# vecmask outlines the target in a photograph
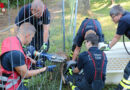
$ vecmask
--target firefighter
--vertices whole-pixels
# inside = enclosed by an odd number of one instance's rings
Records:
[[[115,24],[119,24],[118,25],[115,36],[113,38],[110,44],[106,47],[105,48],[104,50],[109,50],[119,41],[122,36],[124,37],[124,35],[130,39],[130,12],[125,11],[120,5],[116,5],[112,7],[110,11],[110,15],[112,19]],[[123,79],[121,81],[117,89],[118,90],[128,89],[129,90],[130,88],[130,61],[129,61],[126,67],[125,67]],[[129,51],[128,54],[130,55]]]
[[[18,28],[22,23],[27,22],[29,22],[36,28],[36,32],[34,37],[32,41],[31,40],[31,45],[33,45],[37,51],[41,49],[42,50],[44,50],[44,52],[47,52],[49,48],[49,35],[50,19],[50,13],[47,7],[43,3],[41,0],[33,0],[33,2],[22,7],[19,12],[15,20],[15,23]]]
[[[80,54],[78,59],[77,62],[77,68],[76,66],[73,70],[73,68],[69,68],[69,72],[70,74],[66,79],[66,80],[70,85],[72,88],[72,90],[97,90],[98,87],[98,90],[102,90],[103,86],[104,88],[106,74],[107,58],[104,52],[98,49],[98,43],[99,41],[98,36],[92,33],[90,34],[88,34],[85,38],[85,45],[88,50],[89,51],[85,51]],[[79,74],[82,68],[83,69],[83,74]]]
[[[79,54],[82,44],[85,38],[86,35],[87,37],[87,34],[92,33],[96,33],[99,37],[99,43],[100,41],[99,45],[99,49],[100,47],[105,45],[104,42],[104,35],[102,33],[102,29],[99,21],[96,19],[85,18],[85,20],[83,20],[82,24],[81,24],[79,29],[77,33],[75,39],[74,37],[74,41],[72,46],[72,50],[70,54],[70,59],[72,60],[76,60],[76,58]]]
[[[37,63],[34,60],[26,56],[23,50],[22,45],[28,45],[31,41],[34,36],[35,32],[36,31],[34,26],[29,23],[23,23],[20,27],[18,31],[17,36],[14,36],[6,38],[2,43],[1,48],[1,56],[0,54],[1,61],[0,80],[0,90],[2,89],[3,90],[28,90],[23,84],[22,82],[21,84],[21,79],[22,79],[37,75],[38,74],[47,70],[48,71],[52,71],[53,68],[56,67],[55,65],[44,67],[40,69],[34,70],[29,70],[31,62],[32,63]]]

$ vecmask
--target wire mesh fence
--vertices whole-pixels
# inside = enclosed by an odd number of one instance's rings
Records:
[[[81,22],[87,17],[85,16],[81,16],[79,12],[78,14],[77,15],[78,5],[78,0],[53,0],[43,0],[44,4],[44,9],[45,11],[45,7],[50,13],[50,17],[46,17],[41,19],[41,21],[34,16],[38,14],[39,16],[41,13],[39,14],[39,11],[33,14],[32,15],[30,3],[32,3],[32,0],[12,0],[14,1],[8,0],[8,2],[6,2],[6,6],[7,8],[6,13],[0,16],[0,44],[1,46],[1,42],[6,38],[10,36],[15,36],[17,33],[19,29],[17,26],[18,25],[22,23],[20,22],[30,22],[35,25],[36,30],[41,30],[44,28],[38,25],[44,23],[44,25],[50,24],[49,28],[50,31],[49,36],[50,47],[48,53],[54,53],[52,54],[59,52],[60,54],[64,51],[62,50],[66,50],[67,54],[68,55],[71,50],[73,39],[80,26]],[[45,66],[52,65],[57,65],[53,72],[44,72],[30,78],[24,79],[21,80],[25,82],[26,82],[26,88],[27,86],[29,90],[61,90],[62,87],[60,85],[61,81],[61,73],[60,71],[61,63],[57,63],[46,60]],[[116,65],[114,64],[109,64],[108,71],[112,71],[123,70],[126,63],[126,60],[127,62],[129,58],[126,58],[127,60],[122,59],[120,63],[120,59],[116,58],[118,60],[121,65],[117,65],[119,66],[117,67],[113,67]],[[103,24],[103,32],[105,35],[105,37],[106,41],[110,41],[112,39],[111,35],[114,35],[114,33],[111,29],[111,28],[114,29],[116,28],[108,27],[108,25]],[[105,18],[101,18],[97,16],[99,20],[99,21],[103,22],[107,20],[111,23],[111,21]],[[42,34],[40,37],[37,36],[38,41],[36,42],[41,42],[42,38]],[[20,11],[22,7],[23,13],[18,15],[18,14]],[[115,58],[112,58],[108,61],[113,63],[113,59],[115,60]],[[81,51],[85,50],[85,47],[83,46]],[[42,42],[37,44],[40,45],[44,43]],[[82,8],[80,8],[79,11],[80,13],[81,12]],[[15,71],[12,67],[10,68],[14,71],[13,72]],[[17,23],[15,20],[17,16]],[[49,22],[47,19],[50,19],[50,23]],[[35,59],[39,60],[38,59],[37,56]],[[40,22],[42,21],[46,21],[47,22]],[[125,63],[125,64],[121,64],[122,62]],[[23,18],[23,20],[21,19],[20,21],[20,18]],[[30,11],[26,11],[26,9],[28,10]],[[34,42],[32,43],[35,43],[35,39]],[[121,68],[122,69],[119,69],[119,67]],[[113,27],[115,27],[114,24]],[[43,32],[41,31],[40,31],[41,33]],[[36,46],[36,44],[33,45]],[[124,67],[122,68],[120,66]],[[64,13],[63,11],[64,9]],[[64,15],[65,13],[65,17]],[[65,18],[65,22],[64,20]],[[37,25],[36,23],[37,21]]]
[[[29,8],[30,3],[32,3],[32,1],[30,0],[26,1],[28,0],[20,1],[21,0],[14,1],[14,3],[13,4],[16,5],[15,8],[12,8],[11,4],[12,4],[12,1],[8,0],[7,9],[3,16],[1,16],[1,24],[5,24],[3,25],[1,25],[1,29],[0,34],[1,38],[0,42],[1,42],[6,38],[8,37],[17,35],[18,31],[19,33],[19,29],[17,26],[23,22],[29,22],[35,25],[36,30],[40,30],[44,28],[39,25],[40,24],[44,23],[44,25],[45,25],[49,24],[49,20],[46,19],[50,19],[49,12],[51,12],[51,21],[49,31],[50,29],[50,39],[51,45],[50,49],[54,46],[49,52],[54,53],[58,52],[63,50],[62,39],[61,37],[64,35],[62,35],[62,1],[44,1],[44,14],[48,12],[49,10],[48,15],[46,15],[42,18],[41,22],[37,22],[40,21],[39,18],[36,18],[35,15],[39,14],[39,11],[34,13],[33,15],[31,12],[32,9],[31,6]],[[26,82],[26,88],[27,86],[29,90],[31,89],[36,90],[55,90],[59,89],[60,81],[60,64],[51,62],[46,60],[46,65],[50,65],[55,64],[57,65],[57,68],[53,71],[55,72],[47,72],[41,73],[38,75],[28,78],[22,78],[22,82]],[[38,37],[37,35],[38,38],[36,39],[40,39],[38,42],[42,42],[40,40],[43,40],[40,38],[44,38],[42,36]],[[12,67],[10,67],[13,73],[16,70]],[[62,43],[57,46],[55,45],[58,43],[60,42]],[[2,62],[2,67],[6,68],[6,66],[3,66],[3,60]],[[18,89],[18,87],[22,89],[20,86],[21,82],[17,87]],[[11,56],[12,60],[13,54],[13,53],[12,52]],[[26,73],[27,73],[32,69],[28,70],[27,71]],[[12,88],[15,89],[17,88],[13,86]],[[20,6],[21,2],[24,4]],[[61,36],[59,37],[56,37],[55,35]],[[20,62],[22,62],[22,59],[20,59]],[[16,63],[10,63],[11,65]],[[15,77],[14,73],[13,75],[12,73],[13,77],[14,77]],[[1,82],[0,84],[2,84],[5,82]],[[28,8],[30,11],[27,11]],[[16,20],[16,16],[17,18],[17,23]],[[1,67],[2,71],[4,70]],[[39,56],[39,58],[37,60],[41,58]],[[4,76],[0,79],[2,80],[2,79]],[[48,5],[46,4],[47,2],[48,4]],[[12,40],[9,41],[12,42]],[[42,31],[41,33],[43,33]],[[36,59],[35,57],[34,59]],[[34,67],[36,67],[35,65]],[[13,79],[15,78],[11,78]],[[23,90],[25,90],[24,88]],[[43,11],[42,12],[43,14]],[[20,12],[22,13],[19,13]],[[31,21],[32,20],[34,21]]]

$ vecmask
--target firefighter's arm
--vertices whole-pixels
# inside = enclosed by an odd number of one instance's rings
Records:
[[[28,60],[30,60],[32,64],[36,64],[36,61],[28,56],[26,57],[30,59]]]
[[[116,34],[112,40],[109,46],[110,46],[111,49],[120,39],[121,37],[121,35]]]
[[[72,60],[76,60],[76,58],[78,55],[80,51],[80,47],[76,46],[76,47],[73,54]]]
[[[74,68],[73,72],[75,73],[79,73],[80,71],[77,66],[76,68]]]
[[[43,23],[43,42],[46,43],[48,42],[49,34],[49,30],[50,24],[46,24],[45,26]]]
[[[42,69],[32,70],[28,70],[26,64],[24,64],[24,65],[16,67],[15,66],[15,70],[19,73],[17,74],[21,74],[20,75],[23,79],[25,77],[26,78],[37,75],[38,74],[42,72],[46,71],[47,67],[41,68]]]

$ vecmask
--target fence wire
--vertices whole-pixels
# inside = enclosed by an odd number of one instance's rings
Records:
[[[62,19],[62,6],[60,5],[62,1],[61,1],[57,3],[57,1],[54,3],[50,1],[49,4],[47,1],[44,1],[45,3],[47,2],[48,4],[46,6],[50,12],[51,14],[50,30],[50,41],[51,43],[49,53],[55,53],[63,50],[62,44],[58,46],[55,45],[63,40],[61,39],[63,38],[59,38],[62,37]],[[60,64],[54,63],[47,61],[46,60],[46,65],[50,65],[55,64],[57,65],[57,68],[52,73],[46,72],[39,74],[30,78],[29,77],[29,82],[27,82],[27,86],[29,90],[55,90],[59,89],[60,81]],[[34,15],[38,14],[40,12],[34,13],[36,14],[31,15],[29,11],[29,16],[30,17],[26,18],[26,5],[32,2],[29,0],[27,4],[26,3],[25,4],[26,0],[23,1],[24,13],[24,20],[20,21],[19,19],[22,17],[19,17],[18,13],[19,13],[22,7],[23,6],[19,6],[20,0],[17,0],[16,5],[17,9],[12,8],[10,5],[10,0],[8,0],[8,5],[7,12],[8,10],[8,15],[6,14],[5,18],[7,15],[8,17],[8,21],[5,22],[9,24],[3,28],[1,28],[0,33],[1,38],[0,42],[1,42],[6,38],[10,36],[15,36],[18,30],[19,29],[15,26],[21,24],[21,22],[27,22],[25,21],[29,19],[29,23],[30,22],[30,18],[33,18],[33,23],[35,23],[35,19]],[[18,22],[14,24],[14,20],[17,15],[18,21]],[[43,27],[39,27],[37,23],[36,29],[40,29]],[[13,63],[12,64],[12,69],[10,69],[14,72]],[[55,34],[59,35],[60,37],[54,37]],[[11,59],[13,59],[13,53],[11,53]],[[26,80],[25,77],[21,80],[22,81]],[[10,17],[12,16],[12,13],[14,16],[15,17]],[[13,9],[15,13],[10,12],[13,11]],[[59,49],[55,50],[55,49],[59,47]],[[42,40],[41,37],[38,39]],[[51,38],[55,38],[53,39],[51,41]],[[21,61],[19,62],[22,62],[22,60],[20,59]],[[26,72],[25,76],[26,76],[27,72]],[[15,90],[15,86],[13,89]],[[53,48],[53,46],[54,46],[56,47]],[[59,41],[57,40],[58,38],[59,40]],[[13,75],[14,78],[14,73]],[[50,4],[51,2],[51,6]],[[12,22],[11,20],[12,18]],[[19,56],[21,57],[21,55]],[[51,75],[51,79],[50,77]],[[56,7],[57,6],[59,7]],[[51,49],[52,48],[52,51]]]
[[[73,39],[83,19],[84,18],[79,18],[81,17],[79,13],[78,15],[80,16],[77,18],[78,6],[78,0],[43,0],[44,3],[50,12],[51,17],[50,26],[49,30],[50,30],[49,36],[50,46],[48,53],[61,53],[65,51],[66,49],[67,56],[71,50]],[[36,22],[38,22],[38,19],[35,20],[35,15],[39,14],[39,12],[36,13],[32,15],[31,13],[31,9],[29,9],[29,14],[28,12],[29,17],[26,18],[26,6],[31,3],[32,3],[32,0],[23,0],[17,0],[15,5],[16,8],[11,7],[11,3],[10,5],[11,0],[8,0],[7,11],[4,15],[5,16],[0,16],[1,21],[0,22],[0,47],[2,42],[5,38],[6,38],[10,36],[15,36],[20,28],[15,27],[23,22],[26,22],[27,20],[33,24]],[[61,63],[57,63],[51,62],[46,60],[45,66],[52,65],[57,65],[56,70],[55,68],[53,72],[44,72],[32,77],[28,79],[22,78],[22,81],[27,80],[28,80],[27,85],[28,89],[31,90],[61,90],[62,88],[62,82],[60,74],[60,71]],[[116,61],[110,54],[110,64],[108,64],[108,72],[116,72],[121,70],[123,71],[126,62],[129,58],[125,58],[122,59],[122,63],[119,62],[121,61],[118,57]],[[21,16],[20,18],[18,14],[23,6],[24,10],[24,14],[23,15],[24,19],[22,20],[20,20]],[[38,23],[36,26],[36,29],[42,29],[42,27],[39,27]],[[116,65],[119,66],[115,68],[115,63],[118,61],[120,64]],[[40,34],[40,37],[37,37],[39,41],[39,43],[42,39]],[[18,19],[18,21],[16,24],[15,21],[16,15]],[[11,61],[12,65],[11,70],[14,72],[13,64]],[[111,33],[106,30],[106,31],[102,31],[106,33],[106,34],[108,37],[107,33]],[[13,53],[11,53],[11,57],[9,58],[13,59]],[[81,50],[81,51],[85,50],[85,49],[84,45],[83,47]],[[20,6],[21,1],[24,3],[22,4],[24,5]],[[111,39],[109,38],[105,39],[108,41]],[[46,19],[44,18],[42,18],[42,20],[44,19],[46,22]],[[20,57],[20,62],[22,62],[21,58]],[[19,56],[21,57],[22,55],[20,54]],[[33,58],[38,60],[37,58]],[[27,71],[25,75],[28,73]],[[15,86],[13,89],[15,90]],[[80,10],[82,10],[81,7]],[[127,60],[125,61],[124,61],[125,59]],[[125,63],[125,64],[121,64],[123,63]],[[37,65],[33,66],[36,67],[36,66]],[[32,17],[32,22],[31,20]],[[116,69],[118,68],[119,70]],[[14,78],[14,73],[13,76]],[[65,17],[64,15],[65,13]]]

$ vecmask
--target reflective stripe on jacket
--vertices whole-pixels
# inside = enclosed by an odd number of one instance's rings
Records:
[[[0,76],[0,88],[3,88],[7,90],[16,90],[18,87],[21,81],[20,75],[15,71],[8,71],[4,69],[2,65],[1,64],[1,68],[2,76]],[[23,50],[21,43],[18,39],[17,37],[10,37],[6,38],[2,43],[1,48],[1,55],[0,56],[1,56],[7,52],[15,50],[22,52],[25,58],[25,64],[27,65],[28,69],[30,68],[30,64],[31,64],[30,60],[27,58]]]

